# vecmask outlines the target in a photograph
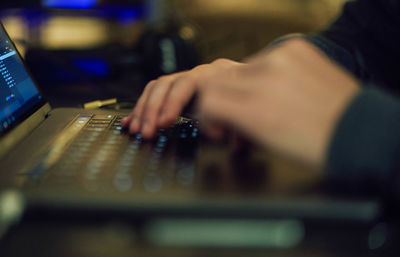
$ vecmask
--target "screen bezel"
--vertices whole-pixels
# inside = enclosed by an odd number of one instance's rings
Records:
[[[41,108],[47,103],[48,103],[43,94],[41,90],[35,80],[34,80],[30,71],[26,65],[24,60],[20,54],[14,42],[10,37],[2,22],[0,22],[0,28],[4,33],[7,38],[14,48],[17,54],[18,58],[20,58],[22,64],[29,77],[38,91],[38,93],[41,97],[37,103],[35,104],[21,115],[14,120],[7,128],[2,131],[0,131],[0,138],[4,137],[6,135],[30,116],[40,109]]]

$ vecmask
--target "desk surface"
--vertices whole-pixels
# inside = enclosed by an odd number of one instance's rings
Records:
[[[38,256],[43,257],[49,256],[68,257],[78,257],[83,256],[87,257],[132,256],[200,256],[207,257],[240,256],[269,256],[284,257],[288,256],[295,257],[310,257],[314,256],[325,257],[331,257],[338,256],[342,257],[351,256],[353,257],[362,256],[398,256],[394,253],[384,252],[384,255],[379,251],[369,251],[349,248],[340,248],[330,247],[328,242],[317,245],[300,246],[290,249],[267,249],[263,248],[255,249],[231,248],[188,248],[158,247],[148,245],[140,239],[134,231],[132,225],[115,221],[111,221],[101,224],[97,223],[91,224],[76,222],[62,223],[45,221],[37,222],[27,221],[12,229],[0,242],[0,252],[2,257],[14,257],[25,256],[34,257]]]

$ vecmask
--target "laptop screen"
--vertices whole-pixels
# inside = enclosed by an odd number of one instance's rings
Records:
[[[22,61],[13,44],[4,29],[2,25],[0,25],[0,136],[4,135],[9,130],[35,111],[42,105],[44,101],[39,91],[26,70]]]

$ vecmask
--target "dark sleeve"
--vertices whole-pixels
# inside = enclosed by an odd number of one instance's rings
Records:
[[[377,195],[392,198],[400,199],[399,161],[400,161],[400,101],[396,98],[372,86],[366,86],[354,99],[338,123],[334,134],[331,140],[327,162],[328,180],[328,184],[332,186],[335,191],[348,192]]]
[[[388,90],[393,94],[400,95],[400,78],[399,74],[400,64],[400,1],[394,0],[360,0],[347,3],[344,7],[342,13],[336,21],[331,24],[327,29],[317,34],[307,36],[309,40],[319,47],[329,56],[334,60],[346,68],[353,74],[365,83],[372,83]]]
[[[364,88],[353,100],[339,121],[332,137],[327,159],[328,183],[334,186],[337,191],[369,192],[375,195],[382,194],[386,197],[400,199],[400,179],[399,175],[400,151],[400,99],[395,95],[400,95],[400,55],[399,51],[400,41],[400,1],[382,0],[360,0],[349,2],[344,8],[342,14],[329,28],[318,34],[306,36],[308,40],[317,46],[332,59],[344,67],[362,81]]]

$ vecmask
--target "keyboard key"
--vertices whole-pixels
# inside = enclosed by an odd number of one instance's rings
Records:
[[[144,188],[147,192],[154,193],[158,192],[162,189],[163,183],[163,182],[161,178],[158,174],[154,173],[148,173],[144,176],[143,181]]]
[[[93,116],[92,120],[113,120],[115,116],[113,115],[105,115],[95,114],[97,115]]]
[[[125,173],[117,173],[114,179],[114,186],[118,191],[123,192],[127,192],[131,190],[133,185],[133,181],[131,176],[129,174]]]
[[[64,187],[73,182],[72,187],[76,187],[76,181],[81,181],[82,188],[92,192],[103,191],[111,187],[113,191],[123,193],[135,191],[143,191],[151,193],[157,193],[168,187],[181,186],[185,187],[192,186],[195,180],[195,172],[193,163],[198,147],[199,131],[197,122],[185,119],[180,121],[175,125],[158,131],[156,137],[150,140],[144,140],[140,134],[131,135],[121,132],[120,118],[112,115],[97,115],[92,118],[91,116],[80,116],[73,125],[77,125],[79,132],[62,154],[61,158],[54,167],[55,172],[42,178],[53,182],[55,178],[59,180],[65,178]],[[134,181],[142,181],[143,187],[134,187]]]
[[[88,123],[91,124],[110,124],[111,122],[111,120],[104,120],[101,119],[97,120],[92,120]]]

